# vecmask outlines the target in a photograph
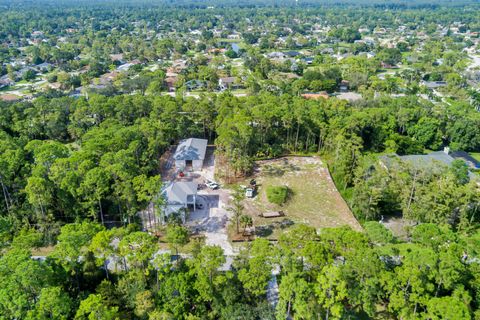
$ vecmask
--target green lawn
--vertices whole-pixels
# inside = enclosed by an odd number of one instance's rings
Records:
[[[348,225],[357,230],[362,229],[336,188],[324,163],[317,157],[289,157],[272,160],[266,160],[257,162],[259,171],[255,176],[258,186],[258,195],[253,199],[246,199],[244,203],[246,211],[253,219],[258,233],[268,238],[277,238],[279,234],[293,224],[298,223],[304,223],[317,228],[328,227],[336,227]],[[289,190],[289,196],[287,201],[282,207],[269,202],[266,196],[266,189],[270,186],[287,186]],[[285,217],[273,218],[263,218],[258,215],[262,213],[281,210],[285,213]]]

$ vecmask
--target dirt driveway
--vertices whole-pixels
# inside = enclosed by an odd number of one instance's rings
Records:
[[[209,146],[207,150],[202,171],[186,171],[183,178],[178,175],[174,166],[173,155],[174,148],[163,156],[161,160],[162,170],[162,178],[165,182],[176,181],[192,181],[204,186],[197,193],[197,208],[189,213],[187,219],[186,224],[193,232],[205,235],[205,240],[207,245],[217,245],[223,248],[226,255],[233,255],[234,251],[231,244],[228,240],[227,231],[227,224],[230,218],[230,213],[227,209],[230,197],[230,192],[226,189],[220,188],[216,190],[211,190],[204,185],[206,179],[210,180],[214,180],[215,162],[214,148]]]

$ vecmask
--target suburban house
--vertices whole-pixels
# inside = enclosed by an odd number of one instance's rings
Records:
[[[4,75],[6,76],[0,77],[0,88],[6,87],[9,86],[13,86],[15,83],[15,81],[11,80],[8,75]]]
[[[165,223],[165,218],[174,213],[180,213],[182,218],[183,223],[185,223],[186,216],[185,213],[189,206],[195,208],[196,204],[196,198],[197,194],[198,184],[194,182],[172,182],[166,187],[162,190],[161,194],[165,200],[162,222]]]
[[[225,90],[231,88],[236,87],[235,82],[236,78],[234,77],[224,77],[219,79],[218,83],[221,90]]]
[[[337,95],[336,94],[336,98],[342,100],[346,100],[350,102],[354,102],[362,99],[362,98],[361,94],[354,92],[343,92]]]
[[[429,89],[433,90],[441,87],[444,87],[448,84],[444,81],[423,81],[420,83]]]
[[[181,141],[177,147],[173,158],[175,161],[175,167],[180,170],[183,170],[188,167],[191,167],[193,170],[198,171],[202,169],[207,147],[208,141],[205,139],[190,138]]]
[[[348,92],[349,86],[349,81],[343,80],[342,80],[339,87],[340,92],[344,93],[347,92]]]
[[[431,168],[441,166],[449,166],[455,160],[445,151],[437,151],[424,155],[409,155],[399,156],[395,154],[380,157],[381,164],[388,168],[392,165],[395,160],[396,159],[410,164],[417,168]]]
[[[480,163],[477,161],[467,153],[462,151],[457,151],[450,153],[448,146],[442,151],[438,151],[423,155],[409,155],[399,156],[395,154],[391,155],[381,156],[379,159],[381,165],[388,169],[395,165],[395,161],[399,160],[402,162],[407,163],[418,169],[428,169],[431,171],[435,171],[450,166],[454,160],[459,159],[465,161],[471,170],[479,167]],[[470,178],[478,179],[478,176],[469,171]]]

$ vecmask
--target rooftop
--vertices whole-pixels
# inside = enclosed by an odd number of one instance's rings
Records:
[[[175,153],[173,157],[176,160],[204,160],[208,141],[205,139],[190,138],[181,141],[177,147]]]
[[[181,204],[185,204],[191,201],[191,197],[197,193],[198,184],[194,182],[173,182],[162,191],[162,195],[166,198],[167,204],[172,205]]]

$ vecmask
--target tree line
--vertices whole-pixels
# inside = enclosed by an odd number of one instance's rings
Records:
[[[222,269],[227,260],[219,246],[204,246],[194,240],[191,251],[180,256],[159,252],[158,241],[154,236],[137,230],[131,225],[125,228],[105,229],[102,225],[85,221],[63,226],[58,237],[58,243],[45,261],[32,259],[29,249],[38,245],[42,235],[34,231],[25,231],[15,237],[8,248],[4,248],[0,257],[0,312],[3,319],[260,319],[348,319],[371,318],[436,319],[478,319],[480,276],[478,258],[478,234],[455,233],[447,225],[423,224],[411,229],[409,243],[397,240],[381,223],[368,222],[363,233],[346,228],[323,229],[319,234],[313,227],[298,225],[281,236],[276,246],[265,239],[257,239],[246,246],[234,259],[230,270]],[[281,270],[275,275],[278,285],[278,299],[267,298],[267,291],[275,269]],[[172,236],[168,240],[173,246],[179,238]],[[168,228],[182,228],[171,224]]]

